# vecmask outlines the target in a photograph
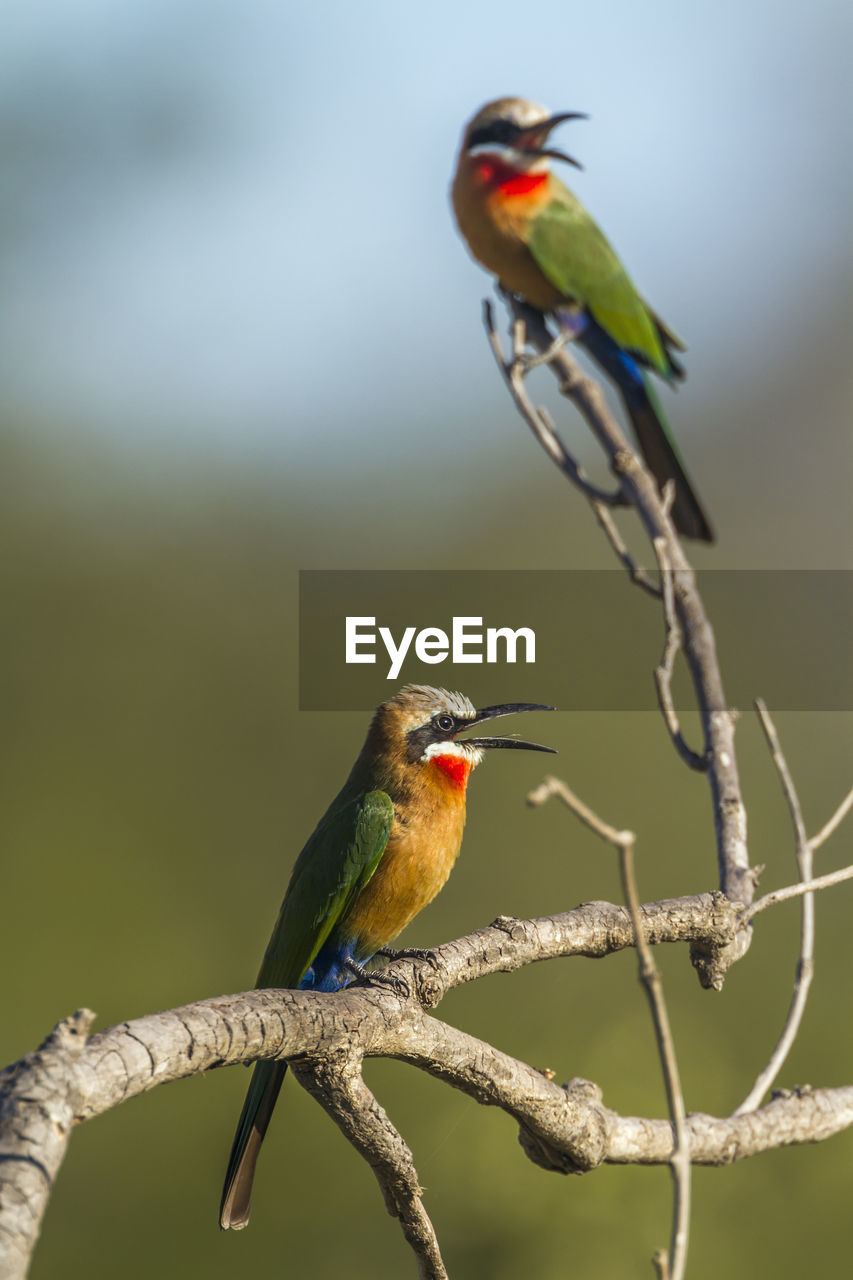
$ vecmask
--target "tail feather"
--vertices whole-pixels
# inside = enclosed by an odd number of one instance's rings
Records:
[[[661,490],[668,481],[674,481],[675,493],[671,516],[676,529],[684,536],[710,543],[714,541],[714,533],[700,502],[685,472],[680,459],[666,432],[663,415],[655,396],[644,377],[645,395],[623,396],[644,460]]]
[[[250,1215],[252,1187],[257,1159],[288,1065],[278,1062],[260,1062],[255,1067],[238,1124],[229,1159],[223,1190],[220,1212],[220,1225],[222,1229],[241,1229],[247,1225]]]
[[[676,528],[684,536],[707,542],[714,542],[714,533],[700,502],[687,476],[669,431],[665,416],[650,382],[650,377],[628,353],[622,350],[592,317],[579,335],[579,341],[618,389],[634,429],[641,452],[660,489],[671,479],[675,485],[675,496],[671,514]],[[672,356],[670,345],[681,345],[667,330],[663,330],[672,377],[683,377],[683,372]]]

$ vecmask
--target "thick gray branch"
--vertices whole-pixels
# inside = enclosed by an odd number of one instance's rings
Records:
[[[303,1086],[328,1113],[355,1148],[371,1167],[378,1181],[389,1214],[399,1220],[405,1236],[415,1255],[422,1280],[448,1280],[433,1226],[422,1205],[422,1195],[411,1151],[363,1080],[359,1062],[342,1053],[336,1056],[328,1056],[310,1066],[293,1064],[293,1073]]]
[[[57,1026],[38,1049],[0,1073],[0,1276],[12,1280],[26,1275],[30,1257],[77,1114],[85,1103],[88,1087],[98,1083],[87,1075],[83,1064],[88,1048],[86,1036],[95,1016],[90,1010],[81,1010]]]
[[[634,945],[634,932],[628,907],[595,900],[562,914],[530,920],[501,917],[492,925],[458,941],[445,944],[433,951],[434,973],[419,978],[418,994],[423,1004],[434,1005],[449,989],[490,973],[511,971],[540,960],[577,955],[599,958]],[[681,941],[690,943],[691,953],[708,953],[731,944],[742,924],[742,911],[721,893],[713,892],[643,904],[641,908],[646,939],[652,944]]]
[[[409,1149],[359,1077],[364,1056],[388,1056],[411,1062],[484,1104],[502,1108],[518,1122],[525,1153],[545,1168],[579,1172],[606,1162],[668,1163],[671,1153],[670,1121],[623,1119],[603,1106],[597,1086],[577,1080],[562,1088],[537,1070],[427,1014],[453,987],[487,974],[510,971],[541,960],[575,955],[603,956],[634,944],[628,909],[597,901],[556,916],[524,921],[502,917],[490,927],[431,951],[426,959],[399,959],[391,968],[413,995],[406,999],[384,985],[360,984],[333,994],[293,991],[256,991],[209,1000],[117,1025],[85,1040],[93,1015],[84,1010],[59,1025],[39,1050],[0,1074],[0,1274],[13,1280],[23,1276],[72,1127],[156,1086],[227,1064],[285,1057],[373,1167],[389,1205],[416,1251],[424,1277],[442,1277],[442,1262],[421,1198]],[[757,1112],[728,1120],[691,1117],[691,1159],[699,1163],[720,1163],[778,1145],[819,1140],[853,1122],[853,1089],[807,1091],[775,1102]],[[741,925],[742,911],[717,892],[643,905],[642,916],[648,943],[681,942],[708,949],[727,945]]]
[[[699,1112],[688,1116],[692,1163],[719,1166],[785,1146],[820,1142],[853,1125],[853,1085],[830,1089],[813,1089],[806,1087],[777,1093],[770,1102],[758,1110],[726,1118],[716,1118]],[[663,1164],[672,1148],[671,1125],[666,1121],[614,1116],[606,1160],[613,1163]]]

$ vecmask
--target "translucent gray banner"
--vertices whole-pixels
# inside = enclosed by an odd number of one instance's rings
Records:
[[[311,571],[300,572],[300,708],[304,710],[368,710],[411,681],[462,690],[476,703],[523,700],[552,703],[562,710],[650,710],[657,706],[652,672],[660,657],[663,639],[662,609],[654,599],[628,583],[622,571]],[[774,710],[853,711],[853,573],[846,571],[721,571],[699,573],[699,585],[714,631],[729,705],[747,708],[758,695]],[[674,682],[675,705],[686,710],[694,705],[687,673],[681,661]]]

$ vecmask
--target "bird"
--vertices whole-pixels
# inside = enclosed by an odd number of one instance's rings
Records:
[[[512,703],[476,708],[465,695],[423,685],[407,685],[376,709],[363,746],[345,783],[313,831],[297,858],[255,986],[335,992],[364,972],[364,966],[391,942],[444,885],[460,850],[466,811],[466,791],[470,773],[489,749],[508,748],[550,752],[554,749],[511,737],[458,737],[466,730],[498,717],[555,708],[534,703]],[[257,1157],[288,1066],[285,1061],[256,1063],[233,1142],[220,1205],[220,1228],[240,1229],[247,1226]]]
[[[555,176],[550,161],[560,161],[582,168],[576,159],[548,145],[551,132],[563,122],[588,118],[581,112],[550,113],[546,108],[520,97],[502,97],[483,106],[466,125],[450,194],[457,224],[474,258],[496,276],[502,289],[550,315],[579,342],[617,388],[634,429],[643,457],[661,489],[670,480],[674,481],[673,522],[682,535],[712,543],[713,530],[685,471],[649,375],[654,372],[670,385],[686,376],[676,353],[685,350],[683,343],[643,300],[609,241],[577,197]]]

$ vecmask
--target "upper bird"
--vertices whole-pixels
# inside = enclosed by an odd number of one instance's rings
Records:
[[[257,987],[298,988],[332,992],[346,985],[379,950],[395,938],[444,885],[462,845],[467,779],[488,748],[512,748],[549,752],[553,749],[510,737],[458,738],[463,731],[499,716],[554,708],[518,702],[477,709],[463,694],[411,684],[376,709],[365,742],[345,784],[316,827],[297,859],[257,980]],[[219,1222],[223,1229],[244,1227],[248,1222],[255,1164],[286,1070],[286,1062],[259,1062],[255,1068],[233,1142],[222,1197]]]
[[[452,200],[457,223],[474,257],[496,275],[502,287],[542,311],[554,313],[562,326],[568,328],[619,389],[647,464],[661,488],[671,478],[676,485],[672,516],[677,529],[686,536],[711,542],[715,536],[684,470],[648,375],[651,370],[670,383],[685,376],[674,352],[684,346],[643,300],[606,237],[573,193],[553,174],[549,161],[558,160],[580,167],[572,157],[547,145],[552,129],[566,121],[585,117],[580,113],[552,113],[522,98],[501,98],[482,107],[466,126],[452,188]]]

